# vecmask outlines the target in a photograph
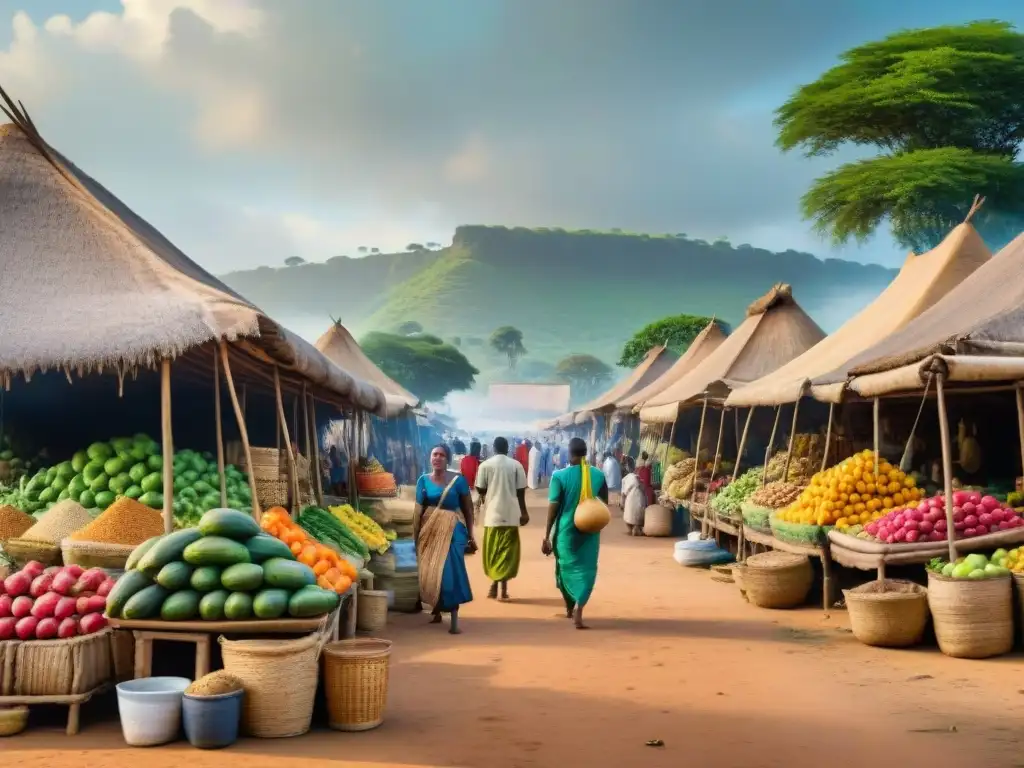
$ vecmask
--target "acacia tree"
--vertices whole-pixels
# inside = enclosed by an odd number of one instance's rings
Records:
[[[667,317],[649,324],[634,334],[625,344],[617,365],[629,368],[636,367],[651,348],[664,345],[678,354],[684,353],[697,335],[713,320],[709,317],[682,314]],[[725,328],[725,323],[717,322],[721,327]]]
[[[1016,233],[1016,213],[1024,202],[1024,172],[1015,159],[1024,135],[1024,103],[1020,85],[1024,80],[1024,37],[1006,22],[986,21],[961,25],[902,31],[845,52],[839,63],[814,82],[799,88],[776,112],[777,144],[785,152],[801,147],[808,156],[829,155],[844,145],[878,148],[879,156],[845,164],[816,180],[802,198],[803,215],[835,243],[867,240],[886,219],[896,241],[919,252],[935,246],[968,212],[975,194],[986,197],[986,206],[973,218],[976,226],[993,240],[1004,241]]]
[[[489,343],[492,349],[507,357],[510,369],[515,369],[518,359],[528,353],[523,343],[523,332],[513,326],[504,326],[495,330],[490,336]]]
[[[574,396],[590,397],[596,394],[598,389],[610,381],[613,373],[612,368],[594,356],[583,354],[575,354],[566,357],[559,361],[555,367],[555,375],[572,386]]]
[[[426,402],[440,402],[451,392],[468,390],[474,385],[476,376],[479,372],[458,349],[436,337],[425,334],[411,337],[373,331],[361,340],[361,346],[366,355],[387,375]]]

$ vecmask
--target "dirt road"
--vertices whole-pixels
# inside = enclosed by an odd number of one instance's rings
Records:
[[[315,765],[516,767],[525,766],[703,766],[757,768],[833,765],[1024,766],[1017,736],[1024,708],[1020,655],[980,663],[948,659],[933,649],[897,652],[863,648],[848,633],[844,611],[768,612],[744,603],[734,586],[710,581],[708,572],[680,568],[671,559],[672,541],[625,538],[618,520],[603,535],[600,578],[587,616],[594,629],[581,633],[562,617],[550,562],[539,554],[541,506],[535,507],[535,523],[525,530],[525,556],[520,578],[512,583],[512,604],[489,602],[478,559],[469,561],[477,600],[464,609],[464,635],[453,637],[421,616],[394,616],[387,634],[395,641],[388,717],[381,729],[360,735],[318,731],[301,738],[278,741],[245,740],[225,753],[200,752],[181,744],[140,753],[124,748],[116,721],[99,722],[85,711],[83,733],[68,739],[57,728],[37,728],[0,746],[4,768],[112,768],[139,759],[149,768],[169,768],[186,759],[190,768],[288,768]],[[664,747],[644,746],[659,738]]]

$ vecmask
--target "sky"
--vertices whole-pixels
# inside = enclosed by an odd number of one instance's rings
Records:
[[[797,87],[834,64],[842,50],[900,29],[997,17],[1024,25],[1024,6],[1016,0],[859,0],[832,4],[811,0],[122,0],[0,0],[0,85],[25,105],[46,139],[150,221],[204,267],[216,273],[260,265],[280,265],[290,255],[318,262],[365,246],[397,251],[410,242],[449,242],[455,226],[467,223],[610,229],[687,235],[898,266],[905,256],[884,232],[863,246],[832,249],[800,218],[799,198],[816,176],[857,156],[850,152],[815,160],[776,150],[771,113]]]

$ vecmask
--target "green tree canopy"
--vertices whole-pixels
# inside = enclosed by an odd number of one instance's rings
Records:
[[[362,339],[361,345],[365,353],[382,371],[411,392],[429,403],[443,400],[450,392],[468,390],[474,385],[475,377],[479,372],[455,347],[429,335],[410,337],[380,332],[372,332]]]
[[[647,325],[631,337],[624,346],[617,365],[633,369],[639,364],[650,349],[663,344],[678,354],[685,352],[699,332],[713,320],[709,317],[684,314],[680,314],[663,318]],[[720,326],[725,328],[725,323],[718,322]]]
[[[574,399],[581,397],[592,397],[598,394],[600,388],[605,385],[611,380],[613,372],[612,368],[594,356],[583,354],[575,354],[566,357],[559,361],[555,367],[555,376],[570,384],[573,391]]]
[[[841,62],[812,83],[802,86],[776,111],[777,143],[785,152],[801,147],[808,156],[829,155],[845,144],[880,149],[880,156],[844,165],[817,180],[802,199],[803,214],[836,243],[867,239],[886,218],[898,243],[919,251],[933,247],[968,214],[975,193],[986,197],[986,205],[973,221],[984,234],[1003,241],[1019,222],[1016,213],[1024,202],[1024,171],[1014,159],[1024,137],[1024,37],[1006,22],[986,21],[961,25],[902,31],[842,54]]]
[[[507,357],[510,369],[514,369],[519,358],[525,355],[527,351],[523,343],[523,332],[516,328],[511,326],[504,326],[495,330],[490,336],[489,343],[492,349]]]

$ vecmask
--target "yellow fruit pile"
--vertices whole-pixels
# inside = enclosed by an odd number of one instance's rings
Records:
[[[880,518],[893,508],[915,503],[922,498],[923,492],[915,486],[914,479],[882,459],[879,464],[878,473],[874,474],[874,456],[872,451],[865,450],[824,471],[813,476],[809,485],[793,504],[778,513],[778,518],[785,522],[810,525],[835,525],[840,529],[864,524]]]

